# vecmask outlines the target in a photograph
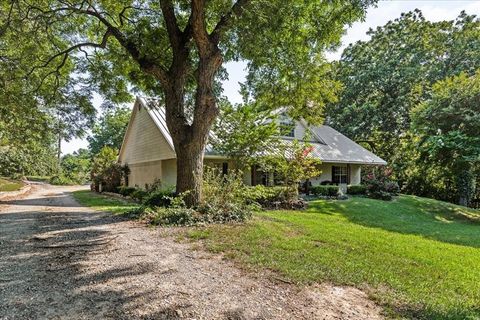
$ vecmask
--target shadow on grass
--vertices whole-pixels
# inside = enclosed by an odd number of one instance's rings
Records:
[[[480,248],[480,211],[466,208],[430,199],[403,195],[392,201],[383,201],[357,197],[344,201],[335,201],[321,200],[311,202],[309,212],[324,214],[345,216],[351,222],[365,226],[379,228],[389,231],[422,236],[428,239],[454,244]]]

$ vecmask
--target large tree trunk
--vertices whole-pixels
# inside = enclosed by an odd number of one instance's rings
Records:
[[[182,146],[176,147],[177,159],[177,180],[176,190],[180,193],[186,192],[185,197],[185,201],[187,205],[192,206],[198,205],[201,201],[202,189],[203,167],[204,145],[201,140],[204,139],[196,139],[195,141],[191,141],[191,144],[187,146]]]

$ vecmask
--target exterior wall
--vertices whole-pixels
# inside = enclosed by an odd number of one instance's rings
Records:
[[[170,159],[166,160],[162,160],[162,182],[164,186],[175,186],[176,184],[176,176],[177,168],[176,159]]]
[[[350,167],[350,184],[353,185],[357,185],[361,183],[361,165],[355,164],[351,164]]]
[[[324,181],[332,181],[332,166],[343,166],[347,165],[343,163],[342,164],[338,163],[322,163],[320,168],[322,172],[320,176],[317,177],[310,180],[313,186],[318,185]],[[350,185],[356,185],[361,183],[361,165],[355,164],[350,164]]]
[[[126,136],[119,159],[121,163],[131,165],[142,162],[149,162],[166,159],[170,159],[176,157],[174,152],[150,116],[145,108],[138,109],[140,105],[136,105],[132,117],[131,122],[127,131]]]
[[[128,179],[128,185],[132,187],[136,187],[145,188],[147,184],[151,184],[157,179],[162,179],[162,161],[152,161],[150,162],[146,162],[134,164],[129,164],[130,172]]]

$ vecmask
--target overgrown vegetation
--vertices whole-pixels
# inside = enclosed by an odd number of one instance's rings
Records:
[[[219,252],[252,270],[267,269],[277,272],[287,279],[301,283],[322,282],[326,281],[341,285],[353,285],[365,290],[391,313],[409,318],[426,319],[477,319],[480,315],[478,304],[480,300],[480,212],[475,210],[429,199],[403,195],[388,202],[356,196],[346,201],[320,200],[311,202],[307,211],[258,211],[253,220],[241,225],[217,225],[187,230],[188,236],[193,239],[202,239],[209,250]]]
[[[110,147],[106,146],[101,149],[101,151],[94,157],[93,161],[91,173],[92,186],[95,191],[100,191],[117,192],[119,187],[129,173],[129,169],[128,166],[122,166],[117,161],[117,157],[118,151]]]
[[[381,27],[369,31],[369,40],[356,42],[345,49],[339,62],[336,66],[336,77],[345,85],[339,103],[331,104],[327,107],[327,118],[330,125],[371,150],[387,161],[394,170],[394,176],[404,192],[459,203],[472,205],[472,198],[477,198],[477,205],[480,205],[480,192],[475,192],[475,184],[480,186],[478,138],[479,126],[478,82],[480,63],[480,20],[475,16],[462,12],[455,20],[433,22],[427,21],[419,9],[407,13]]]

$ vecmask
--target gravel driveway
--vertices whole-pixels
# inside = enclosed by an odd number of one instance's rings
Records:
[[[381,319],[381,309],[369,300],[363,292],[352,288],[326,285],[311,287],[301,287],[277,281],[267,275],[250,275],[239,269],[219,256],[192,249],[190,245],[175,242],[168,230],[147,228],[143,225],[106,214],[93,211],[76,203],[70,193],[80,187],[56,187],[45,185],[35,185],[29,194],[19,199],[0,202],[0,319]]]

